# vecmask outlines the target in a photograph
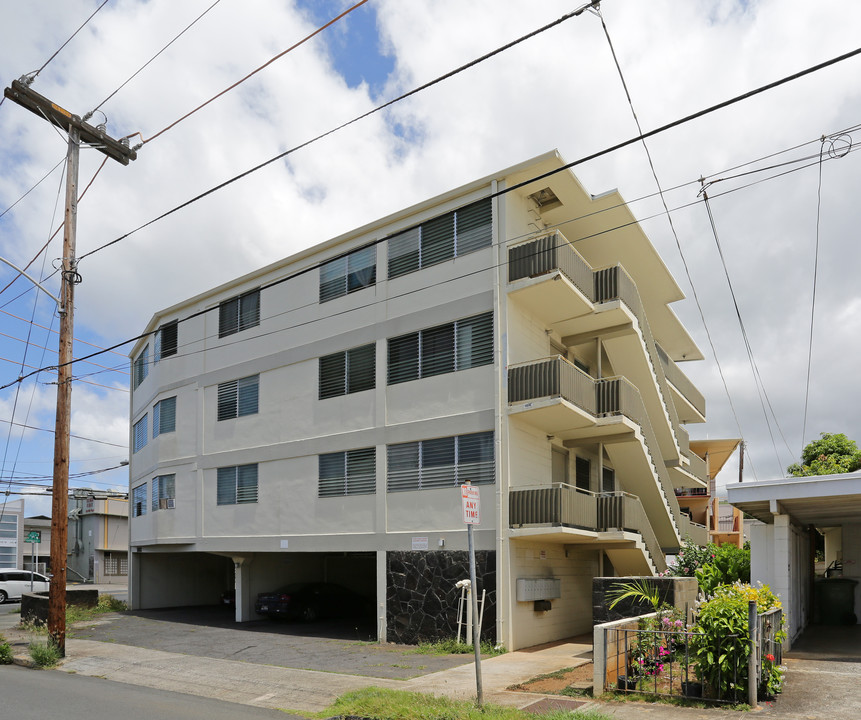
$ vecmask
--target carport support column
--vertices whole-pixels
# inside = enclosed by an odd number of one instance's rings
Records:
[[[800,609],[792,607],[793,594],[791,585],[792,581],[791,561],[792,553],[792,530],[790,524],[790,516],[786,514],[774,514],[774,529],[772,553],[772,562],[774,582],[771,589],[780,597],[783,604],[788,638],[792,638],[797,629],[795,627]]]
[[[253,597],[251,591],[251,575],[250,566],[254,557],[239,556],[233,558],[235,574],[235,618],[236,622],[244,622],[252,620],[254,615],[253,604]]]

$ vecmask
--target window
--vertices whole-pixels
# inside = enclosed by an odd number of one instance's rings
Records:
[[[388,278],[392,278],[466,254],[491,245],[492,241],[492,201],[488,198],[425,222],[390,238],[388,242]]]
[[[355,251],[344,256],[335,259],[321,266],[320,271],[319,301],[322,303],[366,287],[374,285],[376,281],[376,246],[372,245]]]
[[[376,347],[373,343],[319,358],[319,399],[325,399],[375,388],[376,358]]]
[[[259,375],[249,377],[218,384],[217,421],[225,420],[258,413],[259,387]]]
[[[257,503],[258,499],[258,466],[254,464],[247,465],[217,468],[217,505]]]
[[[589,459],[578,457],[576,457],[575,464],[575,483],[577,488],[589,491],[590,489],[591,463]]]
[[[175,474],[155,476],[152,480],[152,512],[162,509],[175,509]]]
[[[492,312],[483,314],[401,336],[388,339],[388,384],[394,384],[493,363],[493,341]]]
[[[322,498],[351,495],[374,494],[376,482],[376,449],[372,447],[320,455],[319,459],[319,475],[318,496]]]
[[[154,355],[154,362],[159,362],[159,360],[177,354],[178,344],[178,322],[174,321],[164,325],[155,333],[153,353]]]
[[[176,396],[159,401],[153,406],[153,428],[152,433],[154,439],[161,434],[174,432],[176,428]]]
[[[491,484],[495,481],[494,438],[493,431],[391,445],[387,447],[388,463],[387,490],[391,492],[453,487],[469,482],[473,484]]]
[[[137,517],[146,514],[147,509],[146,505],[147,495],[147,484],[144,483],[132,489],[132,516]]]
[[[148,433],[148,416],[145,414],[139,421],[134,424],[133,429],[133,452],[137,452],[146,446]]]
[[[147,377],[149,370],[149,347],[147,344],[134,361],[133,376],[133,386],[135,390],[143,381]]]
[[[219,338],[223,337],[260,325],[260,290],[256,289],[249,292],[222,302],[219,307]]]

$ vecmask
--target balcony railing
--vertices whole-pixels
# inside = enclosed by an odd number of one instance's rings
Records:
[[[665,375],[668,381],[672,383],[676,388],[700,414],[705,415],[705,401],[704,397],[687,376],[670,357],[666,353],[660,346],[656,344],[657,352],[663,366]]]
[[[533,241],[509,248],[509,282],[542,275],[558,270],[564,274],[590,301],[594,303],[593,286],[593,272],[591,267],[574,248],[561,232],[557,231],[541,237]]]
[[[564,483],[555,483],[549,486],[532,488],[512,489],[509,494],[509,520],[511,527],[540,526],[566,527],[601,532],[617,530],[635,533],[640,535],[654,566],[661,572],[666,567],[663,553],[640,500],[637,496],[622,492],[596,494]]]
[[[707,488],[702,488],[696,487],[694,488],[675,488],[675,493],[677,497],[682,496],[708,496],[709,492]]]
[[[683,538],[688,537],[695,544],[703,546],[708,543],[708,529],[703,525],[693,522],[685,515],[682,516],[681,530]]]

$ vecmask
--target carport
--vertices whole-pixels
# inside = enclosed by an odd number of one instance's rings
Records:
[[[813,617],[815,593],[814,558],[814,533],[819,532],[825,537],[825,562],[841,568],[843,578],[861,581],[861,472],[838,475],[784,478],[779,480],[736,484],[728,486],[728,499],[731,504],[760,521],[751,527],[751,581],[767,584],[780,596],[786,613],[789,642],[794,643]],[[853,598],[856,617],[861,607],[861,584],[855,584]],[[832,618],[823,617],[822,623],[833,622]]]

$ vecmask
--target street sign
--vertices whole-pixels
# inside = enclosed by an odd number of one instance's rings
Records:
[[[478,488],[471,485],[461,485],[462,499],[463,521],[467,524],[480,524],[480,497]]]
[[[29,543],[33,543],[40,544],[41,542],[41,531],[36,531],[30,530],[25,542]]]

